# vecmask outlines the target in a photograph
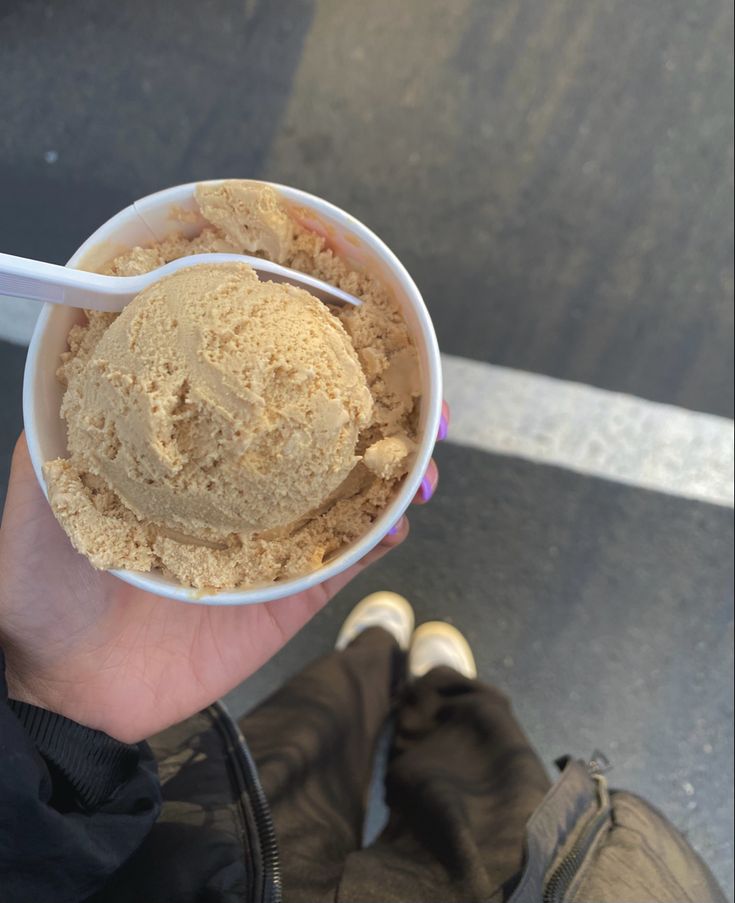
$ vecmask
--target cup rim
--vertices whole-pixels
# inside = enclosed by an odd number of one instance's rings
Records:
[[[428,389],[421,398],[426,410],[424,430],[419,439],[415,462],[396,495],[364,534],[318,569],[307,574],[268,584],[214,593],[205,593],[149,572],[114,569],[108,571],[130,585],[164,597],[197,604],[228,605],[256,604],[290,596],[310,589],[336,576],[355,564],[376,547],[407,509],[418,490],[430,461],[440,423],[442,399],[442,377],[440,353],[432,321],[418,288],[403,264],[383,240],[357,218],[323,198],[293,187],[258,179],[252,180],[273,188],[289,201],[329,214],[354,232],[387,266],[409,301],[417,320],[420,334],[411,337],[422,342],[426,353]],[[35,386],[35,373],[48,364],[40,355],[42,341],[54,306],[46,303],[39,316],[29,346],[25,365],[23,388],[23,412],[25,433],[34,470],[44,495],[48,496],[42,469],[44,462],[39,435]],[[96,229],[69,259],[67,266],[76,266],[93,247],[114,238],[114,230],[138,215],[136,207],[144,205],[148,209],[165,204],[170,208],[201,184],[217,184],[228,180],[216,179],[181,184],[157,191],[142,198],[115,214]]]

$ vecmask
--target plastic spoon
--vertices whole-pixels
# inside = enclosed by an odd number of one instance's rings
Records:
[[[260,276],[276,282],[285,282],[304,289],[326,303],[360,306],[359,299],[325,282],[290,268],[254,256],[218,253],[193,255],[179,258],[145,274],[124,277],[103,275],[11,255],[0,253],[0,295],[108,312],[119,312],[139,293],[153,283],[181,269],[199,264],[244,263],[252,267]]]

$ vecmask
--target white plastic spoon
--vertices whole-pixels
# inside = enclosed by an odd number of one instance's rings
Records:
[[[262,277],[275,282],[285,282],[304,289],[326,303],[360,305],[359,299],[325,282],[290,268],[254,256],[218,253],[192,255],[174,260],[148,273],[126,277],[102,275],[48,263],[0,253],[0,295],[108,312],[119,312],[139,293],[153,283],[183,268],[201,264],[231,263],[236,262],[248,264]]]

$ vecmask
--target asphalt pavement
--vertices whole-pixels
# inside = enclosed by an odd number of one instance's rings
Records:
[[[354,213],[384,238],[412,272],[427,301],[444,351],[461,358],[544,375],[728,420],[733,417],[732,8],[723,0],[546,0],[403,0],[295,0],[288,2],[217,0],[67,4],[30,0],[0,3],[3,90],[0,96],[0,249],[63,263],[92,230],[130,201],[170,184],[217,177],[262,177],[314,191]],[[468,633],[482,675],[512,695],[517,714],[547,763],[567,752],[584,757],[599,747],[613,761],[612,783],[645,794],[681,827],[732,893],[732,638],[733,508],[579,472],[577,468],[450,441],[437,454],[442,476],[435,501],[413,515],[410,540],[347,588],[269,664],[229,696],[234,711],[243,712],[332,643],[348,609],[366,592],[389,587],[411,598],[419,619],[446,617]],[[0,316],[0,363],[0,491],[4,491],[12,445],[21,427],[20,394],[26,329],[6,306]],[[494,404],[490,389],[462,402],[478,422]]]

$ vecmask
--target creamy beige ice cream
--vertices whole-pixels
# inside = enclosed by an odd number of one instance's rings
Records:
[[[354,450],[360,432],[370,421],[373,403],[357,356],[345,330],[324,304],[299,288],[260,281],[250,266],[226,264],[188,268],[158,282],[138,296],[108,328],[96,346],[92,363],[71,362],[62,413],[68,423],[68,447],[73,459],[87,472],[102,477],[139,520],[154,520],[170,531],[220,540],[233,532],[251,532],[286,526],[316,508],[345,479],[358,461]]]
[[[89,312],[86,324],[72,329],[59,374],[66,387],[61,413],[67,422],[69,458],[48,462],[45,471],[52,508],[74,543],[99,568],[163,569],[184,584],[203,589],[220,589],[272,581],[312,570],[371,524],[410,465],[414,449],[418,394],[417,360],[405,326],[385,289],[368,274],[353,272],[325,246],[324,239],[296,224],[274,191],[257,183],[227,182],[196,189],[203,219],[201,235],[190,240],[178,235],[149,248],[136,248],[113,261],[106,271],[123,275],[147,271],[177,257],[204,251],[257,253],[327,280],[363,298],[362,307],[334,312],[302,289],[259,280],[252,268],[237,263],[192,267],[159,281],[136,298],[119,316]]]

